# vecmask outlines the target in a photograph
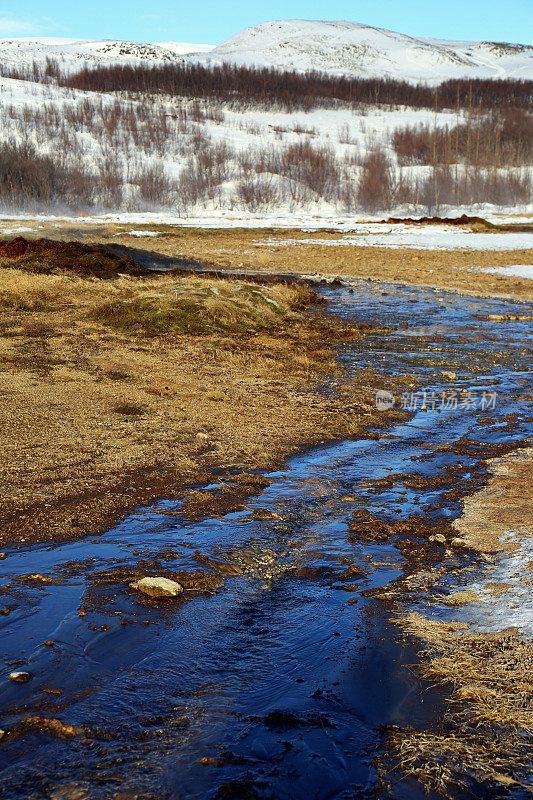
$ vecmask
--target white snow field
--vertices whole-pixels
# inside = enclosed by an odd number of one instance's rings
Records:
[[[257,243],[257,246],[283,247],[293,244],[310,244],[337,247],[342,246],[362,246],[398,249],[461,250],[494,251],[522,250],[533,247],[533,234],[525,233],[478,233],[448,225],[412,226],[414,225],[369,223],[354,225],[351,233],[334,240],[326,239],[277,239],[273,237]],[[516,270],[521,269],[531,270],[531,267],[512,267]],[[506,267],[486,271],[495,271],[511,269]],[[502,274],[516,274],[506,272]]]
[[[490,42],[459,42],[411,37],[383,29],[346,21],[322,21],[288,20],[267,22],[244,30],[213,49],[201,59],[210,62],[231,62],[243,65],[267,66],[301,71],[316,70],[337,74],[367,77],[373,76],[388,77],[416,82],[437,83],[453,78],[504,78],[533,79],[533,46]]]
[[[510,265],[508,266],[490,268],[482,268],[483,271],[488,273],[499,274],[512,277],[519,277],[533,280],[533,265]]]

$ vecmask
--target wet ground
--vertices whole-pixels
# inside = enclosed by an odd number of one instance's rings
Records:
[[[222,516],[190,519],[180,511],[180,502],[162,501],[129,517],[99,538],[59,546],[12,550],[0,564],[3,677],[0,682],[1,728],[7,732],[0,743],[1,796],[8,798],[159,798],[274,798],[278,800],[377,797],[416,799],[425,795],[417,784],[404,782],[380,789],[374,762],[384,725],[420,725],[439,714],[442,697],[415,677],[415,653],[400,643],[390,619],[400,598],[393,587],[450,557],[451,542],[429,541],[461,513],[461,498],[482,486],[487,476],[483,458],[500,455],[522,444],[530,434],[532,337],[531,308],[513,301],[481,299],[407,287],[361,282],[323,289],[332,313],[389,326],[390,330],[344,346],[339,353],[350,377],[366,367],[413,376],[412,389],[395,401],[412,412],[411,420],[373,437],[329,444],[298,456],[266,478],[265,487],[240,510]],[[187,589],[179,599],[154,602],[128,587],[133,578],[148,574],[178,578]],[[477,564],[475,554],[453,549],[458,569]],[[7,677],[15,668],[32,674],[28,683],[15,683]],[[468,797],[487,797],[486,789],[473,787]],[[323,390],[334,393],[339,385],[332,380]],[[56,718],[74,728],[49,725]],[[223,486],[197,487],[217,493]]]

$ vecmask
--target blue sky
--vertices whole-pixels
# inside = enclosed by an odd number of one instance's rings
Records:
[[[167,40],[196,42],[217,44],[246,27],[274,19],[344,19],[386,28],[411,35],[455,39],[473,39],[533,43],[533,0],[423,0],[360,0],[356,3],[345,0],[331,0],[327,3],[316,0],[268,0],[262,5],[245,0],[204,0],[194,3],[172,0],[158,0],[149,4],[144,0],[56,0],[29,0],[5,2],[0,2],[0,37],[41,35],[92,38],[107,38],[156,42]]]

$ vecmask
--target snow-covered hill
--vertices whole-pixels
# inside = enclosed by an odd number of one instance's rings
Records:
[[[391,77],[434,84],[452,78],[510,78],[533,79],[533,46],[485,42],[462,42],[417,38],[352,22],[291,20],[267,22],[244,30],[218,46],[170,41],[153,44],[137,42],[56,38],[30,38],[0,39],[0,62],[9,65],[31,65],[33,61],[43,62],[48,58],[58,59],[66,69],[78,69],[82,64],[140,62],[199,61],[205,63],[229,62],[251,66],[255,65],[302,71],[318,70],[339,75]]]
[[[33,38],[0,39],[0,60],[3,64],[17,66],[31,65],[35,61],[42,64],[48,58],[57,60],[66,68],[76,69],[85,64],[118,63],[135,63],[181,61],[185,55],[206,53],[215,46],[210,45],[174,42],[170,41],[158,44],[109,40],[97,40],[41,37]]]
[[[47,58],[59,61],[59,75],[90,65],[236,62],[302,70],[317,69],[339,74],[391,76],[435,83],[455,75],[533,77],[533,47],[419,40],[353,23],[284,22],[263,24],[240,34],[217,47],[169,41],[155,44],[118,41],[53,38],[0,39],[0,215],[24,212],[60,213],[173,214],[211,220],[212,225],[266,215],[272,224],[305,218],[314,226],[349,215],[442,213],[452,210],[480,214],[492,210],[531,213],[533,162],[523,131],[531,124],[526,111],[518,109],[514,127],[505,133],[503,112],[499,120],[464,109],[392,106],[370,101],[365,105],[315,103],[306,108],[278,103],[228,102],[217,97],[168,97],[157,91],[141,96],[66,88],[52,65],[43,71]],[[459,135],[452,137],[456,125],[479,131],[474,149]],[[451,171],[448,163],[452,149],[459,162]],[[497,123],[501,136],[493,135]]]
[[[304,71],[314,69],[332,73],[362,76],[384,76],[435,83],[452,78],[533,78],[533,46],[484,42],[460,42],[415,38],[382,29],[347,21],[324,22],[316,21],[293,20],[268,22],[244,30],[201,57],[202,62],[230,62],[246,65],[257,65]]]

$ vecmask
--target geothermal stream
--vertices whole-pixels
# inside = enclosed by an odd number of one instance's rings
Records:
[[[387,793],[376,789],[375,758],[384,725],[423,725],[439,715],[444,697],[416,677],[416,650],[401,643],[393,618],[399,601],[384,600],[379,593],[410,571],[409,544],[392,535],[370,540],[357,534],[357,512],[372,513],[388,525],[416,514],[430,522],[449,521],[461,515],[463,497],[448,490],[465,484],[465,495],[484,485],[487,475],[482,460],[523,445],[528,436],[526,393],[531,364],[531,322],[488,317],[532,314],[529,308],[514,301],[468,297],[427,289],[357,282],[323,290],[332,313],[389,326],[392,333],[375,333],[338,350],[348,374],[369,367],[391,374],[415,374],[428,394],[406,398],[413,413],[409,420],[364,439],[327,444],[297,456],[268,476],[271,482],[240,511],[193,521],[178,513],[180,502],[164,500],[135,512],[99,537],[61,545],[8,550],[0,566],[0,607],[11,609],[2,624],[1,728],[9,733],[0,743],[1,795],[7,798],[89,799],[270,798],[285,800],[374,797],[419,798],[426,796],[416,782],[399,781]],[[460,609],[434,603],[430,614],[445,619],[465,619],[481,630],[498,630],[513,624],[532,635],[533,612],[517,583],[516,590]],[[189,592],[178,600],[151,601],[129,587],[129,573],[142,569],[149,575],[204,569],[218,575],[219,585],[212,591]],[[453,567],[471,563],[470,581],[481,587],[486,566],[472,554],[454,549],[452,556],[436,543],[433,563],[449,558],[452,565],[439,590],[444,598],[453,586]],[[31,715],[57,719],[76,727],[73,739],[20,722]],[[510,582],[522,556],[519,550],[495,566]],[[453,389],[460,393],[458,407],[441,407],[438,395]],[[7,676],[14,668],[32,673],[29,683],[13,683]],[[404,601],[423,613],[427,599],[423,592]],[[410,485],[382,481],[395,475],[425,479]],[[270,519],[253,519],[254,508],[275,512]],[[443,378],[441,370],[456,372],[456,379]],[[487,797],[474,788],[468,797]],[[336,392],[333,379],[323,391]],[[39,572],[48,582],[27,577]]]

